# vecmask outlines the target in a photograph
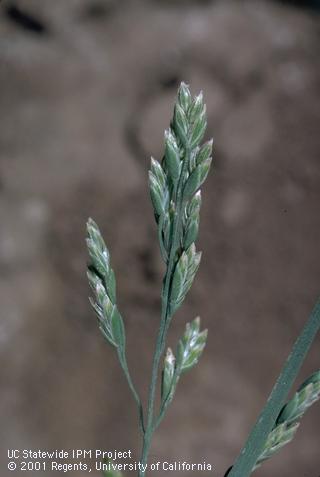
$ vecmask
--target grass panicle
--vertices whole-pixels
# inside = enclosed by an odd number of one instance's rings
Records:
[[[160,251],[165,267],[161,293],[161,315],[153,359],[147,406],[143,407],[141,400],[131,378],[126,357],[126,344],[125,325],[117,306],[115,273],[111,267],[110,255],[97,224],[90,218],[87,224],[87,244],[90,260],[87,275],[94,297],[89,299],[98,319],[99,327],[106,341],[115,348],[130,389],[137,404],[142,441],[139,477],[144,477],[153,435],[164,417],[176,391],[181,376],[197,364],[206,344],[207,330],[201,331],[199,316],[186,326],[185,331],[178,343],[175,353],[169,347],[164,357],[169,327],[174,314],[183,303],[193,283],[201,261],[201,252],[196,250],[195,242],[199,231],[201,200],[201,187],[206,179],[212,162],[212,140],[202,143],[207,124],[206,109],[202,93],[192,97],[189,87],[181,82],[175,102],[172,120],[164,135],[164,155],[161,161],[151,158],[149,174],[149,189],[157,229]],[[310,347],[320,327],[320,300],[316,305],[295,344],[283,368],[266,404],[233,466],[229,468],[225,475],[231,477],[249,477],[253,471],[290,441],[293,437],[305,412],[320,396],[320,371],[316,372],[305,381],[289,402],[285,402]],[[104,477],[121,477],[121,473],[112,468],[104,471]],[[155,409],[158,387],[161,394],[159,409]],[[161,373],[161,387],[158,382]]]
[[[159,411],[154,411],[160,364],[165,347],[167,334],[173,315],[182,304],[191,287],[200,264],[201,253],[196,251],[195,242],[198,235],[200,218],[201,196],[200,188],[206,179],[211,165],[212,141],[201,144],[207,124],[206,111],[202,93],[192,98],[188,85],[181,83],[178,92],[170,126],[164,133],[164,156],[161,161],[151,158],[149,177],[149,189],[158,231],[160,251],[166,267],[161,294],[161,318],[153,361],[148,401],[145,412],[130,375],[126,358],[125,325],[116,304],[116,284],[115,275],[110,264],[110,255],[97,225],[91,218],[87,224],[87,243],[90,259],[88,270],[88,278],[95,297],[90,300],[97,315],[100,329],[104,337],[117,351],[119,360],[139,409],[140,426],[143,439],[141,462],[143,469],[148,458],[153,433],[162,420],[173,397],[181,374],[190,369],[197,363],[205,346],[207,331],[200,331],[200,317],[187,325],[185,333],[178,343],[176,358],[169,347],[163,362],[161,386],[161,401]],[[140,470],[140,477],[144,477],[144,471]]]

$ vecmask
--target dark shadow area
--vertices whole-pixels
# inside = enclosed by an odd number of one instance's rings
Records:
[[[302,9],[320,11],[320,1],[318,0],[280,0],[280,3],[291,5]]]
[[[102,1],[93,1],[92,3],[85,5],[81,13],[81,18],[92,21],[98,21],[103,20],[107,18],[112,14],[116,7],[115,2],[107,1],[106,2]]]
[[[49,33],[49,28],[47,24],[43,20],[38,18],[34,15],[13,4],[10,4],[5,7],[5,14],[9,21],[21,29],[30,33],[38,35],[42,35],[47,36]]]

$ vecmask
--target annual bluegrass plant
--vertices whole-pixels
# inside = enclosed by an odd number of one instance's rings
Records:
[[[131,377],[126,356],[125,326],[117,306],[115,273],[111,267],[109,252],[96,223],[90,218],[87,224],[87,245],[90,258],[88,277],[94,296],[90,301],[96,313],[100,329],[104,337],[115,349],[130,389],[137,404],[142,441],[139,477],[144,477],[153,434],[163,419],[175,393],[179,381],[182,375],[196,365],[206,344],[207,330],[201,331],[199,317],[188,323],[174,353],[169,347],[165,353],[167,334],[174,314],[183,302],[192,284],[200,264],[201,253],[196,251],[195,243],[198,233],[201,202],[200,189],[208,174],[212,159],[212,140],[201,144],[206,128],[206,108],[201,93],[193,98],[187,85],[182,83],[179,88],[170,127],[165,133],[165,151],[161,163],[152,158],[149,174],[150,194],[157,226],[160,251],[166,268],[161,291],[161,319],[154,353],[148,400],[145,410]],[[247,477],[267,459],[292,439],[303,414],[320,396],[320,370],[303,383],[291,400],[285,404],[286,399],[309,348],[320,326],[320,301],[316,306],[294,347],[255,426],[238,458],[225,475],[232,477]],[[160,406],[154,409],[161,366]],[[110,472],[106,470],[105,475],[110,477]]]

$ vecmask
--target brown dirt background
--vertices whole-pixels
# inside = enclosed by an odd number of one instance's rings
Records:
[[[200,364],[181,381],[174,403],[153,442],[152,459],[207,461],[215,467],[213,476],[221,477],[234,459],[267,396],[293,342],[311,310],[320,289],[320,196],[319,137],[320,24],[317,12],[270,1],[96,0],[21,0],[14,3],[3,0],[0,7],[1,156],[0,161],[0,258],[1,476],[14,475],[6,470],[8,448],[29,449],[81,448],[132,449],[137,458],[140,446],[135,408],[113,351],[102,340],[87,299],[89,292],[86,280],[85,220],[91,215],[100,225],[110,249],[118,283],[119,298],[127,329],[129,359],[136,384],[145,399],[159,312],[159,291],[163,272],[147,188],[148,156],[162,157],[163,130],[168,124],[177,84],[182,79],[190,84],[193,92],[204,89],[209,115],[208,137],[215,137],[214,167],[204,188],[199,247],[203,252],[203,261],[191,294],[173,322],[169,340],[173,348],[186,323],[199,313],[209,331],[208,345]],[[254,474],[258,477],[318,477],[320,473],[319,440],[320,408],[316,404],[307,414],[294,442]],[[299,382],[319,367],[319,337],[301,372]],[[22,25],[15,8],[38,19],[39,27]],[[57,475],[30,472],[26,475]]]

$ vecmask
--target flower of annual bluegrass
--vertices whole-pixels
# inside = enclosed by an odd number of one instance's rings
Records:
[[[193,242],[187,250],[183,251],[176,265],[173,276],[171,288],[170,300],[171,312],[172,314],[179,308],[183,301],[187,293],[191,287],[196,273],[199,267],[201,258],[201,252],[196,253]]]
[[[155,349],[146,416],[139,396],[132,381],[126,358],[124,324],[116,303],[116,285],[115,276],[110,264],[110,256],[98,227],[91,218],[87,224],[87,244],[91,262],[88,268],[88,278],[95,297],[90,300],[97,315],[100,329],[106,340],[116,348],[119,361],[138,407],[140,427],[143,441],[141,459],[141,469],[145,469],[153,434],[163,418],[175,392],[180,376],[198,362],[206,343],[207,331],[200,331],[200,318],[196,319],[186,326],[185,332],[178,344],[175,356],[169,347],[163,362],[160,409],[155,414],[156,391],[160,364],[170,323],[174,313],[182,304],[193,282],[200,263],[201,254],[196,251],[195,243],[199,228],[201,197],[200,188],[207,176],[211,164],[212,140],[200,145],[206,129],[206,110],[201,93],[193,98],[187,85],[181,82],[170,127],[165,133],[164,157],[160,163],[152,158],[149,174],[150,194],[157,226],[160,251],[166,267],[161,294],[161,320]],[[306,324],[298,338],[283,368],[266,404],[233,466],[225,473],[230,477],[247,477],[263,462],[292,439],[298,427],[300,419],[313,402],[319,399],[319,371],[313,374],[298,390],[294,396],[287,404],[283,405],[312,343],[320,327],[320,300],[314,308]],[[145,470],[140,470],[139,477],[144,477]],[[107,472],[107,477],[115,477]]]
[[[175,363],[175,357],[172,352],[171,348],[168,348],[164,361],[162,377],[161,399],[163,404],[169,397],[174,385],[175,373],[176,368]]]
[[[207,334],[207,330],[200,332],[200,318],[198,317],[190,323],[187,323],[184,335],[182,337],[179,341],[175,357],[170,348],[168,348],[167,353],[165,357],[162,378],[162,411],[164,411],[172,398],[181,375],[192,368],[197,364],[206,344]]]
[[[143,442],[140,465],[145,469],[153,434],[163,418],[175,392],[181,374],[191,368],[197,363],[206,343],[207,330],[200,332],[200,319],[196,318],[191,324],[187,324],[185,333],[179,341],[175,357],[169,347],[164,359],[162,379],[160,408],[155,416],[155,406],[158,375],[161,358],[165,348],[167,333],[173,315],[183,302],[193,282],[200,263],[201,254],[196,252],[195,243],[199,228],[201,197],[200,188],[207,176],[211,164],[212,140],[200,145],[206,128],[206,110],[201,93],[193,99],[187,85],[181,83],[179,90],[170,127],[165,133],[165,151],[163,160],[159,162],[152,158],[149,174],[150,194],[157,226],[160,249],[166,268],[161,295],[161,319],[153,361],[149,395],[145,419],[143,406],[131,378],[126,360],[124,323],[117,307],[115,275],[110,265],[109,253],[98,227],[91,218],[87,224],[87,244],[91,262],[88,268],[88,278],[95,297],[90,300],[97,315],[101,331],[106,340],[116,348],[120,363],[139,410],[139,419]],[[301,333],[296,341],[265,406],[260,415],[235,463],[226,473],[230,477],[246,477],[265,460],[291,440],[299,424],[299,420],[310,405],[320,398],[320,372],[315,373],[300,387],[295,395],[287,404],[283,405],[311,345],[320,327],[320,301],[318,301]],[[144,470],[139,470],[139,477],[144,477]],[[108,477],[115,477],[110,474],[104,474]]]
[[[185,333],[178,343],[177,356],[177,369],[179,370],[179,374],[185,372],[189,370],[197,364],[205,346],[207,337],[207,330],[200,332],[200,317],[197,317],[191,324],[187,323]]]
[[[143,446],[141,460],[142,468],[146,464],[150,447],[152,435],[164,416],[167,408],[173,397],[177,383],[182,373],[193,367],[197,362],[205,346],[207,331],[200,331],[200,319],[196,318],[192,323],[187,325],[186,330],[178,345],[175,358],[169,347],[163,365],[160,408],[155,416],[154,410],[158,373],[161,357],[164,351],[168,329],[174,312],[181,306],[193,282],[200,263],[201,253],[197,252],[195,246],[199,228],[201,200],[200,188],[207,176],[211,164],[212,140],[200,145],[206,129],[206,110],[201,93],[193,98],[187,85],[182,83],[179,89],[170,127],[164,134],[164,157],[161,163],[152,158],[149,174],[150,195],[158,230],[158,236],[161,254],[166,266],[161,295],[161,321],[153,361],[151,382],[145,422],[142,403],[132,381],[126,360],[125,345],[125,330],[123,321],[116,304],[116,287],[115,276],[110,264],[109,253],[98,227],[91,218],[87,224],[87,244],[91,262],[88,268],[88,280],[95,296],[90,301],[98,317],[99,326],[105,339],[117,349],[119,360],[139,408],[140,425],[143,438]],[[145,475],[142,469],[140,477]]]
[[[90,218],[87,225],[88,238],[87,242],[91,263],[87,273],[90,285],[95,295],[95,300],[89,299],[98,317],[100,330],[105,338],[123,354],[125,345],[125,333],[123,321],[116,305],[116,287],[115,276],[110,264],[110,260],[109,253],[96,223]]]

